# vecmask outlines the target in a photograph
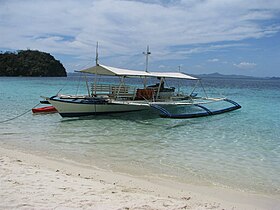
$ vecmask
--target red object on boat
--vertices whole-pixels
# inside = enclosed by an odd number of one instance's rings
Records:
[[[33,108],[32,111],[34,113],[53,113],[57,112],[57,111],[54,106],[47,106],[45,107],[37,108]]]

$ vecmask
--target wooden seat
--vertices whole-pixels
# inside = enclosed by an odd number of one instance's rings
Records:
[[[154,98],[155,91],[152,89],[137,89],[136,94],[136,95],[135,99],[138,100],[149,100]]]

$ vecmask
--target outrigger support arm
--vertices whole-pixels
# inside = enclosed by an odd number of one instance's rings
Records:
[[[161,106],[154,104],[150,104],[150,108],[151,107],[160,112],[160,116],[164,118],[175,118],[180,119],[189,118],[193,118],[209,116],[220,114],[236,110],[241,108],[241,106],[236,102],[229,99],[224,99],[223,101],[233,104],[233,106],[223,109],[212,111],[211,111],[207,108],[206,107],[199,104],[194,104],[194,106],[198,107],[204,110],[205,112],[192,113],[182,114],[173,114]]]

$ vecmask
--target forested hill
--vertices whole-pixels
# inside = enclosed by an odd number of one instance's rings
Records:
[[[21,76],[44,77],[63,77],[67,76],[66,70],[62,64],[51,55],[48,53],[42,52],[35,50],[22,50],[15,52],[10,52],[0,53],[0,76]]]

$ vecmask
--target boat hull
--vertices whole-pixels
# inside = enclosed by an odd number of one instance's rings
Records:
[[[76,117],[94,115],[98,115],[114,113],[129,112],[138,111],[142,110],[147,109],[147,107],[131,105],[123,104],[104,103],[96,102],[90,102],[83,103],[79,101],[75,102],[76,101],[71,101],[56,99],[49,99],[48,101],[55,107],[59,114],[63,117]]]

